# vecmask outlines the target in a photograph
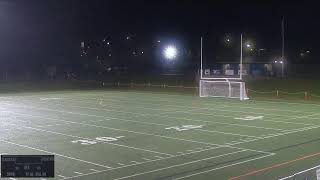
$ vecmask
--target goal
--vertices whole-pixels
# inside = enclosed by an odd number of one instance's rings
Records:
[[[200,80],[199,89],[199,93],[200,97],[215,97],[234,98],[238,98],[241,100],[245,100],[249,99],[246,92],[245,84],[244,82],[230,81],[222,81],[204,80]]]
[[[200,49],[200,65],[199,96],[202,97],[213,97],[234,98],[238,98],[241,100],[245,100],[249,99],[246,92],[245,84],[242,80],[245,70],[243,67],[243,57],[242,59],[243,52],[242,33],[239,40],[240,48],[239,46],[240,54],[240,58],[236,57],[230,58],[234,61],[230,62],[220,62],[220,67],[222,64],[222,69],[217,68],[218,60],[220,56],[208,58],[209,57],[203,58],[203,49],[207,48],[203,48],[203,39],[201,36]],[[206,44],[210,45],[209,41],[210,39],[209,36]],[[224,50],[215,49],[217,53]],[[227,54],[232,54],[229,49]],[[212,50],[207,49],[208,54]],[[228,37],[228,42],[232,41]],[[233,68],[230,66],[233,65]]]

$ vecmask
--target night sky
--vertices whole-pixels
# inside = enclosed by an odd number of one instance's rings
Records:
[[[291,56],[299,53],[299,49],[309,49],[315,55],[319,55],[319,11],[316,5],[303,1],[299,3],[259,2],[250,2],[230,1],[223,3],[212,1],[177,1],[173,0],[149,1],[133,0],[129,1],[69,0],[0,0],[0,7],[0,57],[2,61],[7,60],[27,63],[60,59],[64,61],[74,60],[78,56],[80,42],[84,40],[102,38],[110,33],[116,36],[124,36],[128,34],[136,34],[142,39],[146,40],[162,36],[185,38],[197,38],[207,33],[224,32],[256,34],[260,43],[268,48],[281,49],[281,32],[280,25],[282,17],[285,17],[286,37],[286,55]]]

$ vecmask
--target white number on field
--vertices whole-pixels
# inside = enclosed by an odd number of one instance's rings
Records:
[[[78,143],[82,145],[90,145],[97,144],[99,142],[111,142],[116,141],[121,138],[125,136],[119,136],[117,137],[97,137],[93,140],[75,140],[70,142],[74,143]]]
[[[202,128],[204,126],[202,125],[184,125],[180,126],[177,126],[165,128],[166,129],[168,130],[173,129],[177,131],[184,131],[189,130]]]
[[[263,119],[264,116],[245,116],[247,117],[233,118],[236,119],[248,121],[256,120],[261,119]]]

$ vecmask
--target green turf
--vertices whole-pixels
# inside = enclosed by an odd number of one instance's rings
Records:
[[[320,146],[319,130],[320,126],[319,105],[311,103],[276,100],[251,100],[245,101],[210,98],[200,98],[194,93],[185,93],[166,91],[143,91],[123,89],[113,89],[77,91],[40,92],[21,94],[7,94],[0,97],[0,110],[1,114],[0,129],[0,153],[19,154],[55,154],[56,162],[56,179],[205,179],[225,179],[272,166],[311,154],[318,153]],[[277,179],[319,164],[320,156],[313,157],[244,177],[243,179]],[[192,124],[203,128],[181,131],[165,128]],[[234,119],[247,116],[263,116],[263,118],[249,121]],[[94,144],[82,146],[78,140],[85,140]],[[119,138],[115,141],[106,141],[100,137]]]

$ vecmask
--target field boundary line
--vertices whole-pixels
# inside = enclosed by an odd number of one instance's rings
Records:
[[[256,158],[252,158],[244,161],[242,161],[228,165],[227,165],[220,167],[204,171],[197,173],[191,174],[189,175],[176,178],[173,180],[177,180],[191,177],[197,175],[206,173],[214,171],[221,169],[223,169],[227,167],[231,167],[237,165],[242,164],[253,161],[264,158],[271,156],[273,156],[276,154],[269,154],[267,155],[261,156]]]
[[[293,174],[289,176],[278,179],[279,180],[283,180],[294,177],[294,176],[299,175],[308,171],[319,168],[320,166],[320,165],[318,165],[313,167],[312,167],[298,172]]]
[[[263,172],[279,167],[285,166],[293,163],[299,161],[313,157],[318,156],[320,156],[320,152],[312,154],[311,154],[297,158],[296,159],[277,164],[261,169],[253,171],[247,173],[242,175],[229,178],[228,180],[239,180],[241,178],[257,174]]]
[[[146,164],[147,163],[160,161],[173,158],[179,157],[191,154],[196,154],[205,151],[207,151],[220,148],[222,147],[215,147],[213,148],[203,149],[203,150],[191,152],[189,153],[181,154],[170,157],[165,157],[161,159],[155,159],[147,161],[136,163],[138,164],[131,164],[118,167],[102,170],[97,170],[94,172],[88,173],[81,175],[74,176],[66,178],[67,179],[71,179],[84,176],[96,174],[100,173],[114,170],[119,169],[125,168],[133,166],[137,166],[142,164]],[[245,149],[244,151],[246,151]]]
[[[164,170],[173,168],[181,166],[183,166],[195,163],[208,160],[226,156],[239,153],[242,152],[248,151],[246,150],[239,150],[241,151],[237,151],[233,152],[220,155],[210,157],[197,160],[186,162],[187,163],[178,164],[171,166],[166,167],[153,170],[145,172],[135,174],[128,176],[117,178],[113,180],[118,180],[125,179],[137,176],[151,173]]]

